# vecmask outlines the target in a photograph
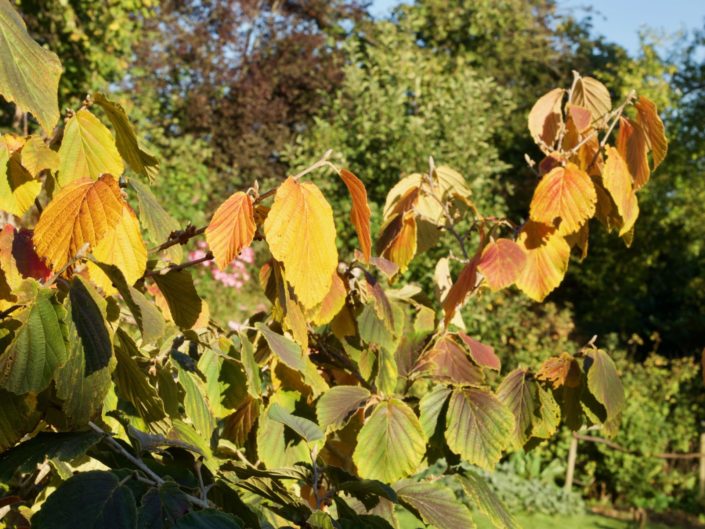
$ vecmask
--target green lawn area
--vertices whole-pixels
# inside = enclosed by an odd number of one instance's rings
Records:
[[[626,522],[593,514],[571,516],[551,516],[540,514],[522,514],[515,517],[523,529],[630,529],[635,526]],[[406,512],[399,512],[398,517],[401,529],[424,529],[423,524],[419,523],[412,515]],[[475,517],[478,529],[493,529],[492,525],[482,514]],[[676,527],[648,523],[646,529],[680,529]]]

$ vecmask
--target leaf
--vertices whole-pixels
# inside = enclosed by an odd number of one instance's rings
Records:
[[[223,270],[237,257],[241,250],[251,244],[256,230],[252,200],[246,193],[236,192],[227,199],[215,212],[205,232],[206,240],[215,257],[215,261],[219,269]]]
[[[634,189],[638,190],[645,185],[649,180],[651,171],[648,162],[648,140],[644,131],[640,123],[636,122],[620,117],[620,125],[617,140],[617,148],[621,156],[627,163],[629,171],[633,178]]]
[[[285,434],[285,425],[268,417],[272,405],[278,405],[291,414],[294,410],[296,403],[300,396],[298,392],[280,390],[273,394],[268,408],[261,414],[256,436],[257,444],[257,455],[268,469],[290,466],[299,461],[310,461],[310,453],[305,443],[297,437],[293,439]]]
[[[294,415],[288,412],[278,404],[274,403],[269,408],[268,417],[277,422],[281,423],[290,428],[308,443],[312,443],[325,438],[325,435],[319,426],[314,422],[308,419]]]
[[[366,388],[359,386],[334,386],[323,394],[318,401],[316,407],[316,412],[319,423],[324,430],[334,431],[342,428],[346,425],[353,413],[369,399],[370,393]]]
[[[190,421],[206,443],[210,442],[211,436],[216,424],[215,418],[208,400],[206,396],[206,390],[200,380],[193,374],[183,369],[179,366],[178,371],[179,382],[184,390],[184,408],[187,416]]]
[[[137,514],[135,499],[129,487],[122,485],[114,473],[100,471],[89,471],[76,474],[58,487],[46,500],[39,511],[32,518],[32,527],[39,529],[74,529],[78,527],[89,529],[122,529],[136,526]]]
[[[347,295],[347,291],[344,283],[336,271],[333,275],[330,290],[316,309],[311,317],[312,322],[316,325],[324,325],[330,323],[334,318],[344,307]]]
[[[522,448],[530,438],[533,424],[533,418],[537,404],[537,386],[531,379],[530,373],[523,369],[515,369],[506,376],[497,389],[497,397],[513,414],[515,419],[514,423],[513,442],[516,449]]]
[[[614,362],[607,353],[600,349],[589,349],[584,351],[589,361],[586,362],[588,389],[598,402],[604,406],[607,413],[608,421],[617,417],[624,407],[625,402],[623,386],[616,369]]]
[[[351,221],[356,231],[365,262],[369,262],[371,255],[371,249],[370,220],[371,214],[367,199],[367,193],[364,185],[360,179],[347,169],[343,168],[338,173],[345,184],[352,198]]]
[[[90,179],[95,180],[104,174],[110,174],[118,177],[124,172],[124,165],[116,146],[113,136],[97,117],[84,107],[74,114],[67,122],[64,131],[63,139],[59,150],[60,162],[57,181],[61,188],[78,179]]]
[[[239,336],[241,344],[240,357],[241,361],[247,377],[248,393],[254,398],[260,398],[262,393],[261,386],[261,382],[259,366],[255,358],[253,346],[252,344],[244,333],[240,333]]]
[[[458,331],[457,335],[467,347],[471,357],[476,364],[482,367],[492,369],[498,372],[501,370],[501,361],[494,351],[494,348],[476,340],[464,333]]]
[[[562,110],[562,101],[565,93],[565,89],[556,88],[539,98],[533,106],[528,117],[528,127],[534,141],[539,145],[542,143],[550,147],[555,141],[559,131],[563,123]]]
[[[38,393],[48,386],[58,368],[66,362],[67,356],[65,329],[63,322],[65,311],[54,299],[54,292],[31,283],[31,289],[27,294],[31,299],[30,304],[14,317],[20,322],[19,328],[15,330],[13,338],[6,350],[0,356],[0,387],[17,394]]]
[[[471,470],[466,470],[459,478],[464,490],[477,508],[487,516],[494,526],[498,529],[520,529],[519,525],[498,496],[490,487],[487,483],[486,479]]]
[[[139,213],[141,221],[146,229],[151,241],[156,244],[163,244],[168,238],[171,233],[180,229],[178,222],[163,208],[148,186],[134,178],[129,180],[129,186],[134,190],[137,195],[139,206]],[[177,263],[181,261],[183,252],[181,246],[177,244],[165,250],[166,253],[172,261]]]
[[[273,353],[287,366],[297,371],[303,371],[305,366],[301,349],[296,343],[284,336],[276,333],[263,324],[258,322],[254,325],[263,335]]]
[[[552,226],[558,226],[559,234],[563,235],[577,231],[595,212],[596,194],[594,186],[589,176],[574,164],[569,164],[565,167],[556,167],[543,177],[536,188],[530,205],[530,219]]]
[[[93,250],[93,257],[103,263],[116,266],[128,284],[132,285],[142,277],[146,269],[147,259],[147,250],[141,235],[140,227],[136,215],[130,206],[124,205],[121,218],[115,227],[107,232]],[[89,262],[88,267],[92,280],[108,294],[112,294],[115,290],[112,280],[96,264]]]
[[[365,422],[357,437],[357,444],[353,456],[353,460],[361,477],[369,479],[378,479],[389,484],[416,471],[424,455],[426,442],[423,430],[413,410],[399,399],[392,398],[378,404]]]
[[[97,300],[104,305],[104,301],[79,276],[74,276],[69,291],[71,306],[72,319],[75,325],[78,336],[81,340],[85,356],[85,377],[107,366],[112,355],[112,343],[106,325],[104,313],[105,309],[101,310]]]
[[[436,430],[439,418],[443,410],[443,408],[452,390],[444,386],[436,386],[434,389],[422,397],[419,403],[420,422],[427,438],[431,438],[434,434]]]
[[[34,178],[30,172],[21,165],[19,152],[11,153],[5,142],[0,139],[0,209],[18,217],[23,216],[33,205],[41,190],[42,184],[40,180]]]
[[[0,0],[0,94],[11,102],[15,102],[20,111],[32,113],[41,125],[46,135],[50,136],[59,117],[58,96],[58,86],[62,68],[59,58],[52,52],[42,47],[29,36],[24,22],[8,0]]]
[[[564,352],[559,356],[551,357],[543,362],[536,375],[537,379],[549,382],[554,389],[558,389],[563,386],[576,387],[580,386],[580,369],[575,359],[569,354]]]
[[[610,95],[606,87],[599,81],[590,77],[582,77],[578,76],[572,90],[571,102],[579,106],[586,108],[591,112],[594,121],[599,128],[606,122],[606,118],[612,107]]]
[[[521,230],[518,239],[519,244],[523,246],[527,259],[526,265],[516,281],[516,286],[532,299],[536,301],[541,301],[560,284],[567,270],[570,256],[570,248],[564,238],[560,236],[555,228],[533,221],[528,221]]]
[[[638,122],[644,131],[653,155],[653,171],[659,166],[665,158],[668,150],[668,142],[665,133],[664,124],[659,116],[655,105],[651,100],[644,96],[640,96],[638,100],[635,104],[638,114]]]
[[[251,431],[260,413],[260,408],[259,401],[248,396],[237,408],[233,413],[224,418],[223,425],[222,437],[229,440],[234,443],[239,447],[244,446]]]
[[[104,94],[100,93],[93,93],[93,101],[102,107],[116,132],[116,146],[121,156],[135,172],[142,175],[152,181],[159,169],[159,162],[155,157],[141,149],[134,129],[125,111],[121,105],[106,98]]]
[[[54,198],[45,208],[36,225],[33,237],[38,255],[42,257],[57,271],[64,267],[86,243],[92,248],[96,247],[103,237],[120,222],[124,205],[117,183],[110,175],[105,175],[96,181],[84,179],[76,180],[57,193]]]
[[[191,329],[197,322],[202,310],[202,301],[195,288],[192,277],[188,270],[172,270],[164,274],[159,273],[152,276],[155,282],[166,301],[169,311],[169,315],[173,320],[176,325],[184,329]]]
[[[36,405],[36,398],[32,395],[27,396],[25,395],[20,396],[4,390],[0,388],[0,400],[3,404],[0,407],[0,452],[4,451],[11,447],[28,433],[34,429],[41,418],[41,415]],[[13,470],[17,467],[10,467]],[[7,481],[2,480],[4,484]]]
[[[319,304],[330,290],[331,281],[338,264],[338,256],[335,242],[336,234],[331,207],[316,186],[309,182],[301,183],[290,176],[278,189],[271,209],[264,223],[264,233],[272,254],[275,259],[283,263],[287,280],[292,286],[301,304],[309,310]]]
[[[526,256],[521,246],[511,240],[502,238],[490,242],[484,248],[477,266],[478,270],[482,273],[492,291],[497,291],[507,287],[514,283],[526,263]]]
[[[44,140],[37,136],[30,136],[25,143],[20,152],[20,160],[21,164],[30,174],[36,178],[42,170],[48,170],[54,172],[58,169],[60,160],[57,152],[53,150],[46,144]]]
[[[179,520],[173,527],[173,529],[241,529],[241,527],[237,522],[234,517],[223,512],[212,509],[205,509],[191,512]]]
[[[381,252],[381,256],[398,265],[400,272],[404,272],[416,253],[417,247],[417,225],[413,209],[393,218],[391,222],[382,229],[393,231],[393,236],[388,244],[384,246]],[[382,242],[385,235],[383,230]]]
[[[592,114],[590,110],[575,104],[570,104],[566,107],[572,124],[579,133],[583,133],[592,126]]]
[[[428,371],[435,380],[472,385],[480,384],[483,380],[483,375],[480,369],[469,360],[466,353],[450,335],[443,335],[431,349],[420,358],[416,369],[422,372]]]
[[[157,488],[153,488],[146,492],[142,498],[141,505],[138,511],[137,529],[166,529],[190,511],[191,505],[188,499],[175,482],[168,481]]]
[[[442,305],[445,315],[445,325],[447,326],[453,318],[458,307],[463,305],[468,294],[472,292],[477,284],[477,259],[473,258],[464,266],[455,282],[453,284],[443,300]]]
[[[476,527],[470,512],[466,506],[457,499],[452,489],[440,481],[431,482],[427,481],[418,482],[410,480],[403,480],[394,487],[401,502],[409,505],[419,513],[424,522],[438,529],[470,529]]]
[[[500,459],[502,451],[511,443],[511,434],[514,428],[514,418],[511,411],[504,406],[493,394],[483,390],[471,388],[456,388],[450,398],[446,420],[447,424],[445,436],[448,447],[466,461],[491,471]]]
[[[602,179],[604,187],[610,194],[622,219],[622,225],[618,234],[621,236],[631,230],[635,223],[639,214],[639,210],[638,203],[635,192],[632,188],[632,178],[627,165],[619,153],[617,149],[611,146],[606,146],[607,159],[602,174]]]

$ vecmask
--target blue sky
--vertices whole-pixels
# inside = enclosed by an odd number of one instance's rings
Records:
[[[664,34],[670,34],[702,27],[705,22],[705,0],[558,0],[559,9],[566,13],[576,14],[580,19],[585,13],[584,7],[590,6],[596,11],[593,16],[593,29],[595,33],[605,35],[608,39],[623,45],[631,52],[638,50],[638,33],[640,29],[648,27]],[[400,2],[396,0],[373,0],[372,13],[378,16],[388,14],[392,7]]]

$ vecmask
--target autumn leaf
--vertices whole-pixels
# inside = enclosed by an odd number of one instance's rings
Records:
[[[560,222],[558,229],[560,235],[576,232],[595,212],[596,194],[594,186],[589,176],[574,164],[570,163],[565,167],[557,167],[544,176],[536,188],[531,202],[530,211],[530,219],[552,226],[556,226],[556,221]]]
[[[392,223],[395,223],[395,231],[398,224],[398,230],[390,242],[381,253],[383,257],[398,265],[400,273],[405,271],[416,252],[417,246],[417,224],[412,209],[395,217]]]
[[[563,123],[562,112],[562,101],[565,93],[564,89],[558,88],[552,90],[538,99],[530,111],[528,119],[528,128],[535,142],[541,146],[541,142],[547,146],[551,146],[555,141],[559,130]]]
[[[322,301],[330,289],[333,274],[338,264],[338,256],[335,242],[336,234],[332,210],[320,191],[315,185],[309,182],[302,183],[290,176],[278,189],[271,209],[264,223],[264,233],[273,257],[284,264],[286,279],[292,286],[299,300],[305,308],[312,308]]]
[[[659,166],[665,158],[668,150],[668,142],[665,133],[664,125],[657,112],[655,104],[649,99],[641,95],[635,104],[638,114],[638,121],[644,131],[653,155],[653,171]]]
[[[632,188],[632,178],[627,165],[617,149],[611,146],[607,146],[606,151],[607,155],[607,159],[602,175],[603,185],[613,199],[622,221],[619,233],[620,237],[631,230],[639,214],[639,210],[638,203],[635,192]]]
[[[559,356],[550,357],[542,363],[536,375],[537,379],[550,383],[553,388],[557,389],[565,385],[574,388],[580,386],[580,371],[577,361],[569,354],[564,352]]]
[[[315,310],[311,318],[315,325],[324,325],[330,322],[340,311],[343,307],[345,303],[347,292],[344,282],[337,273],[333,273],[331,287],[319,306]]]
[[[582,77],[578,76],[572,90],[571,103],[586,108],[591,112],[593,119],[599,127],[606,123],[606,117],[612,107],[610,95],[606,87],[599,81],[590,77]]]
[[[352,199],[351,220],[356,231],[365,262],[369,262],[371,255],[371,246],[370,223],[371,212],[367,200],[367,193],[364,185],[360,179],[347,169],[343,168],[339,173],[349,192]]]
[[[217,266],[223,271],[237,256],[243,248],[247,247],[252,241],[256,230],[252,200],[245,192],[236,192],[227,199],[215,212],[205,232],[206,240],[213,253]]]
[[[582,133],[586,131],[592,125],[592,114],[590,110],[584,107],[582,107],[576,104],[569,104],[567,110],[571,120],[577,131],[577,132]]]
[[[560,236],[555,228],[533,221],[528,221],[521,230],[518,239],[519,244],[522,245],[527,256],[526,264],[516,281],[517,287],[534,300],[541,301],[554,289],[560,284],[567,270],[570,253],[570,248],[564,238]]]
[[[34,237],[37,253],[49,263],[54,270],[59,270],[67,264],[87,242],[93,250],[106,234],[116,226],[122,217],[124,204],[117,182],[109,175],[104,175],[96,181],[89,179],[76,180],[57,193],[53,200],[46,207],[36,225]]]
[[[646,184],[649,180],[651,171],[648,162],[648,148],[647,139],[644,131],[639,123],[621,117],[618,135],[616,143],[617,149],[622,157],[627,163],[629,171],[633,179],[634,190],[638,190]]]
[[[445,325],[447,326],[453,318],[458,307],[462,306],[467,296],[475,287],[477,283],[477,259],[473,259],[467,263],[461,271],[457,279],[453,284],[442,302],[442,307],[445,314]]]
[[[7,142],[8,136],[4,136],[0,141],[0,210],[5,211],[13,215],[20,217],[24,215],[34,203],[35,199],[41,190],[42,184],[40,180],[34,178],[32,174],[20,163],[21,155],[19,150],[12,152]]]
[[[480,258],[477,268],[483,275],[488,284],[493,291],[498,291],[512,284],[516,279],[522,270],[526,262],[526,256],[521,246],[512,240],[501,238],[486,245]]]

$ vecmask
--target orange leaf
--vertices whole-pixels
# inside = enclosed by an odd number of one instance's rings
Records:
[[[403,214],[398,215],[392,222],[399,222],[399,229],[395,236],[386,247],[382,253],[382,256],[398,265],[400,272],[405,271],[409,263],[415,255],[417,247],[417,226],[413,211],[410,210]]]
[[[565,90],[557,88],[544,95],[536,101],[529,114],[528,121],[528,128],[535,142],[540,145],[541,142],[550,147],[555,140],[562,123],[562,112],[561,108]]]
[[[576,387],[580,384],[580,369],[575,359],[570,355],[564,352],[559,356],[551,357],[543,362],[536,375],[537,379],[551,383],[553,388],[557,389],[563,386]]]
[[[371,256],[371,246],[370,223],[371,212],[367,200],[367,193],[364,185],[360,179],[347,169],[343,168],[339,173],[349,192],[352,199],[351,220],[356,231],[365,261],[368,262]]]
[[[619,153],[617,149],[611,146],[607,146],[607,160],[602,175],[603,185],[612,197],[622,221],[619,234],[621,236],[628,232],[634,225],[639,213],[638,202],[635,193],[632,188],[632,179],[626,163]]]
[[[469,350],[471,358],[480,366],[495,370],[499,372],[501,369],[501,361],[494,351],[493,347],[489,346],[478,341],[464,333],[460,332],[456,334],[465,344]]]
[[[650,170],[648,162],[648,146],[646,136],[640,124],[624,118],[620,118],[620,127],[617,139],[617,148],[621,156],[627,163],[629,171],[633,178],[634,185],[634,189],[637,190],[644,186],[648,181],[650,176]]]
[[[335,242],[336,236],[332,210],[317,186],[309,182],[302,183],[290,176],[278,189],[271,209],[264,223],[264,233],[273,257],[284,264],[286,279],[293,288],[296,295],[305,308],[310,309],[319,304],[330,291],[332,277],[338,265],[338,256]]]
[[[36,246],[37,253],[49,263],[55,271],[65,266],[87,242],[91,249],[96,247],[106,233],[115,227],[121,219],[124,203],[117,183],[112,176],[105,174],[96,181],[87,178],[74,180],[57,193],[54,198],[47,206],[37,222],[33,238]]]
[[[478,266],[478,270],[482,273],[490,288],[494,291],[500,290],[512,284],[516,279],[526,263],[526,256],[522,248],[514,241],[502,238],[495,241],[491,241],[483,250]]]
[[[444,323],[447,326],[452,319],[458,307],[463,304],[468,294],[475,288],[477,281],[477,259],[473,258],[470,262],[467,263],[461,271],[457,279],[448,292],[442,303],[442,307],[445,313]]]
[[[568,112],[571,119],[575,126],[577,131],[581,133],[590,128],[592,121],[592,114],[589,109],[575,104],[570,104],[568,107]]]
[[[331,289],[321,303],[316,309],[311,321],[316,325],[324,325],[330,322],[340,311],[344,306],[347,294],[344,282],[336,272],[332,278]]]
[[[219,269],[223,270],[235,259],[241,250],[252,242],[256,229],[252,200],[245,192],[236,192],[227,199],[215,212],[205,232],[206,240],[215,257],[215,261]]]
[[[535,191],[530,208],[530,217],[535,221],[550,225],[556,225],[556,221],[560,220],[559,231],[560,235],[574,232],[595,213],[596,194],[594,186],[589,176],[582,170],[575,165],[570,163],[565,167],[557,167],[542,178]]]
[[[568,267],[570,248],[564,238],[560,236],[556,229],[550,226],[533,221],[528,221],[521,230],[518,241],[523,247],[527,256],[526,265],[515,282],[518,288],[534,300],[541,301],[554,289],[560,284]]]
[[[638,120],[644,131],[653,155],[653,168],[654,170],[659,166],[666,156],[668,149],[668,142],[665,133],[664,125],[657,112],[655,104],[651,100],[641,95],[635,106],[638,113]]]

